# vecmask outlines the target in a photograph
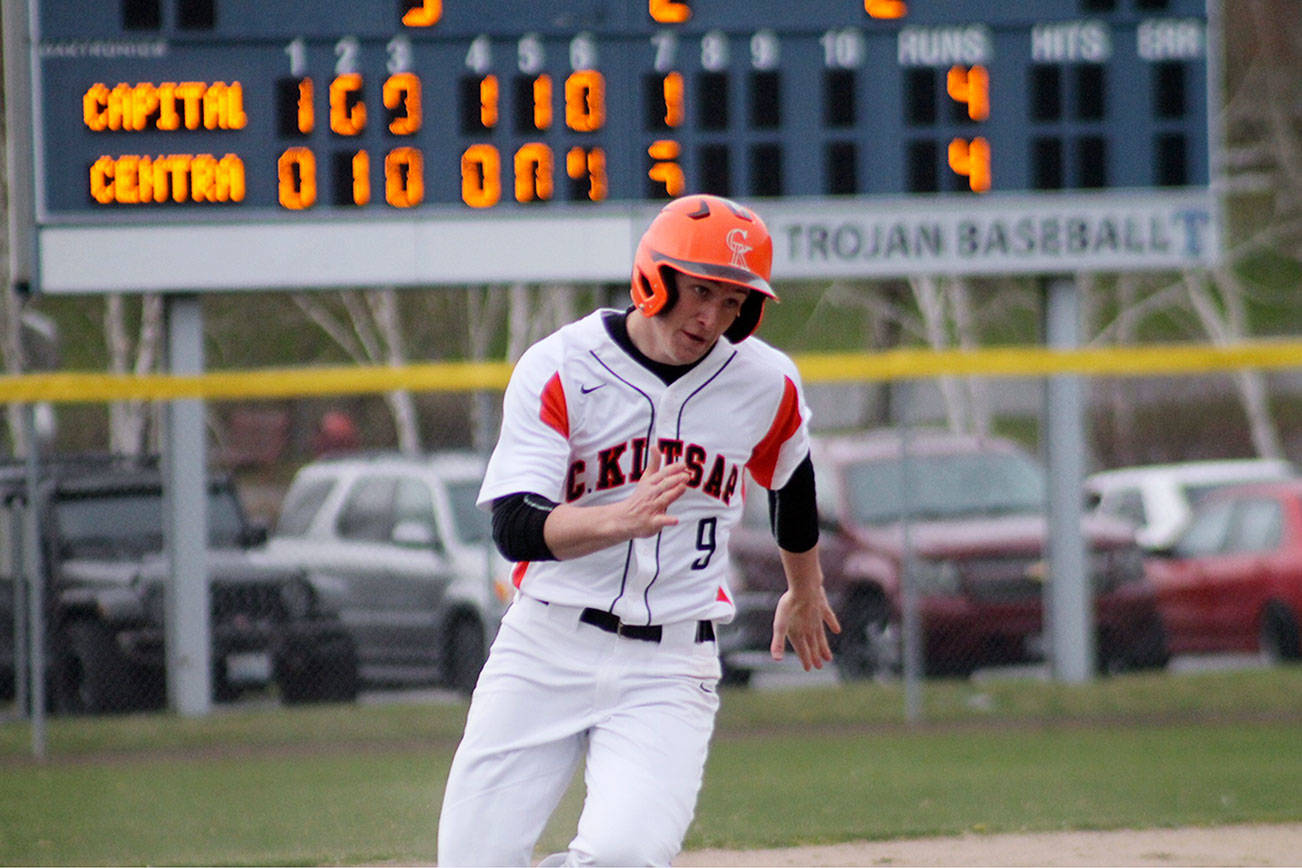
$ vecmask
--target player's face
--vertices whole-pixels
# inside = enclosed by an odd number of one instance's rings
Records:
[[[668,311],[650,318],[635,316],[629,319],[630,336],[641,351],[655,361],[677,365],[692,364],[707,354],[723,333],[736,319],[749,291],[732,284],[688,276],[675,271],[670,271],[677,290],[677,300]]]

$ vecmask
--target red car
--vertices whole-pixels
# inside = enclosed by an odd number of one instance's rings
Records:
[[[1000,438],[956,435],[934,430],[897,431],[889,429],[815,440],[812,455],[816,469],[820,519],[824,525],[820,546],[828,595],[844,630],[836,639],[837,669],[843,678],[861,678],[893,673],[900,667],[901,577],[909,550],[919,599],[924,664],[927,674],[964,676],[981,667],[1044,659],[1042,600],[1048,576],[1046,558],[1045,476],[1042,467],[1014,443]],[[1142,555],[1128,526],[1108,517],[1089,516],[1082,529],[1088,548],[1099,669],[1108,671],[1165,666],[1168,657],[1152,589],[1144,579]],[[743,683],[769,644],[774,603],[786,585],[769,529],[764,492],[750,489],[744,523],[733,532],[729,544],[737,571],[737,617],[719,636],[726,674],[733,683]]]
[[[1302,658],[1298,630],[1302,619],[1302,480],[1234,486],[1211,494],[1198,505],[1187,529],[1169,549],[1162,550],[1146,561],[1146,570],[1158,594],[1158,602],[1172,653],[1231,652],[1258,652],[1271,663]]]

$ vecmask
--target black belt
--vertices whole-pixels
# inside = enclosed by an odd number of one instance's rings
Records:
[[[662,625],[636,625],[623,623],[617,616],[610,612],[593,608],[585,608],[580,615],[579,620],[607,632],[628,638],[656,643],[661,642],[663,630]],[[699,643],[715,641],[713,623],[708,620],[699,620],[697,624],[695,641]]]

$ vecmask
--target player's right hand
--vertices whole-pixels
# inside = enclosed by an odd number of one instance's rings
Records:
[[[686,491],[690,474],[689,468],[681,461],[662,466],[662,455],[660,449],[652,448],[647,467],[628,498],[622,502],[631,531],[631,537],[646,537],[655,535],[665,527],[677,524],[679,519],[667,513],[668,507]]]
[[[682,461],[662,466],[659,450],[653,450],[647,467],[628,497],[621,501],[591,506],[560,504],[547,516],[544,533],[547,544],[554,556],[561,560],[583,556],[612,545],[626,542],[631,539],[654,536],[666,527],[678,524],[678,518],[668,513],[668,507],[685,492],[691,472]]]

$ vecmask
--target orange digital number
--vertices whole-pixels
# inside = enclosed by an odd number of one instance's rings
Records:
[[[955,138],[950,142],[948,150],[948,164],[955,173],[967,177],[970,189],[978,193],[988,192],[991,187],[991,150],[987,139],[977,137],[970,141],[960,138]]]
[[[969,118],[975,121],[985,121],[989,115],[989,77],[987,69],[979,64],[970,68],[956,64],[950,68],[947,75],[947,94],[957,102],[966,105]]]
[[[385,158],[385,190],[386,202],[392,206],[400,208],[409,208],[420,204],[424,198],[423,169],[423,156],[419,150],[409,147],[399,147],[390,152]]]
[[[316,179],[316,166],[314,154],[308,148],[294,147],[286,150],[278,160],[278,198],[281,205],[292,210],[300,210],[311,207],[315,203],[317,194]]]
[[[417,76],[408,72],[394,74],[385,81],[382,91],[382,96],[385,107],[395,113],[388,126],[389,131],[397,135],[412,135],[420,129],[422,121],[421,96],[421,83]],[[399,107],[403,110],[401,115],[396,114]]]
[[[476,144],[467,148],[461,159],[462,199],[469,206],[475,208],[486,208],[498,204],[501,196],[501,166],[499,153],[495,147],[485,144]]]
[[[864,9],[871,18],[891,20],[902,18],[907,14],[907,5],[905,0],[864,0]]]
[[[605,125],[606,115],[604,97],[604,75],[594,70],[579,70],[568,76],[565,86],[566,108],[566,120],[568,128],[581,132],[591,132],[600,129]]]
[[[352,197],[353,203],[359,206],[369,204],[371,197],[370,170],[369,152],[360,149],[353,157],[351,161],[352,187]]]
[[[408,0],[408,7],[401,19],[403,24],[410,27],[429,27],[441,21],[443,0]]]
[[[532,86],[533,104],[533,119],[534,127],[539,130],[550,129],[553,120],[552,105],[553,90],[551,76],[542,74],[535,78]]]
[[[498,123],[499,89],[497,77],[493,75],[486,75],[480,82],[480,120],[484,128],[491,129]]]
[[[305,134],[312,132],[314,128],[314,109],[313,105],[314,91],[312,78],[302,78],[298,83],[297,116],[297,128],[300,133]]]
[[[692,13],[688,0],[649,0],[649,15],[655,21],[661,23],[682,23],[690,19]]]
[[[578,181],[586,177],[588,181],[587,198],[592,201],[604,201],[608,195],[608,185],[604,150],[600,148],[586,149],[577,146],[571,148],[566,154],[566,163],[567,175],[572,179]]]
[[[340,135],[351,136],[360,134],[366,124],[366,108],[360,97],[362,78],[358,73],[347,73],[336,77],[329,86],[331,130]]]
[[[548,200],[552,198],[553,190],[553,157],[551,149],[544,144],[536,142],[523,144],[514,155],[515,197],[517,201],[523,203]]]
[[[685,187],[685,176],[677,160],[680,154],[680,145],[674,140],[656,140],[648,149],[648,154],[654,161],[647,175],[653,180],[663,184],[669,196],[674,197],[681,195]]]
[[[663,81],[663,92],[666,110],[664,121],[666,125],[671,128],[680,126],[684,119],[684,85],[682,73],[674,71],[665,75]]]

